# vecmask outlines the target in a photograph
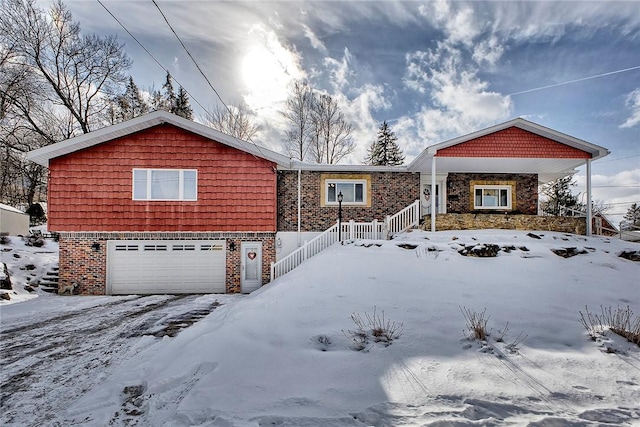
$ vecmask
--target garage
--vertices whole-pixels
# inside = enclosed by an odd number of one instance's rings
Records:
[[[226,289],[226,242],[222,240],[146,240],[142,241],[130,240],[107,241],[107,294],[146,294],[213,293],[224,293]]]

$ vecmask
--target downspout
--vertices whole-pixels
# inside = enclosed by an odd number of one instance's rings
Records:
[[[436,232],[436,226],[437,204],[435,199],[436,179],[436,154],[435,152],[432,158],[431,189],[431,232]]]
[[[297,247],[301,247],[301,170],[302,169],[298,168],[298,183],[297,206]]]
[[[586,173],[587,195],[586,218],[586,236],[592,236],[592,198],[591,175],[591,159],[587,159],[586,164]]]

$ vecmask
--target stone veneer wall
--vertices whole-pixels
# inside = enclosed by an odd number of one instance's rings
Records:
[[[230,232],[125,232],[61,232],[59,243],[59,282],[61,286],[76,283],[80,286],[74,292],[84,295],[106,295],[107,251],[107,240],[226,240],[226,292],[231,293],[240,292],[240,242],[262,241],[262,285],[270,282],[270,263],[275,261],[275,233],[251,232],[240,233]],[[97,251],[92,250],[93,243],[99,243],[100,247]],[[229,248],[231,242],[235,242],[235,250],[231,252]]]
[[[471,209],[472,193],[470,186],[472,181],[494,182],[509,181],[514,181],[516,184],[516,190],[515,209],[508,212],[523,214],[536,215],[538,208],[538,178],[537,174],[513,174],[491,173],[449,173],[447,179],[447,213],[468,213],[474,211]],[[482,210],[477,213],[491,213],[491,211]],[[493,212],[500,212],[504,213],[504,210],[497,210]]]
[[[343,221],[369,222],[375,219],[383,220],[385,216],[394,214],[419,199],[420,179],[420,173],[390,172],[358,172],[358,175],[369,175],[371,179],[371,207],[343,206]],[[324,231],[337,221],[338,210],[337,206],[321,207],[321,174],[326,173],[335,176],[341,174],[336,172],[306,171],[301,171],[301,231]],[[278,211],[277,227],[278,231],[297,231],[297,199],[298,171],[278,171]],[[345,177],[354,173],[344,173]]]
[[[457,230],[496,229],[539,230],[561,232],[586,235],[586,218],[582,217],[563,217],[528,215],[482,214],[446,214],[438,214],[436,217],[436,231]],[[430,232],[430,217],[426,216],[422,228]]]

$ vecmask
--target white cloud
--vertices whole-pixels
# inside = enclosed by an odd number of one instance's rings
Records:
[[[349,78],[354,74],[350,69],[350,63],[352,60],[352,56],[347,48],[345,46],[343,57],[339,60],[330,57],[326,57],[323,62],[325,66],[330,72],[330,82],[335,92],[336,91],[340,91],[349,85]]]
[[[419,11],[422,16],[428,19],[431,23],[445,32],[448,42],[454,44],[461,43],[467,46],[471,46],[474,38],[480,34],[482,29],[478,24],[479,20],[475,18],[473,9],[469,6],[461,3],[451,3],[447,0],[438,0],[419,7]]]
[[[463,64],[461,50],[441,42],[436,49],[425,52],[415,52],[407,55],[408,69],[405,81],[408,87],[429,96],[431,106],[425,104],[415,118],[415,126],[423,146],[428,142],[435,142],[454,135],[460,135],[506,119],[513,112],[512,98],[490,90],[488,83],[478,77],[478,69]]]
[[[474,46],[472,57],[479,65],[487,65],[492,68],[495,67],[498,61],[501,57],[504,51],[504,47],[499,42],[496,36],[492,35],[487,39],[483,40]]]
[[[639,124],[640,124],[640,88],[633,91],[627,95],[626,102],[626,106],[630,111],[630,115],[623,124],[620,125],[621,128],[630,128]]]
[[[311,28],[304,24],[301,24],[304,30],[304,34],[307,39],[309,39],[310,42],[313,48],[320,51],[325,52],[327,51],[326,47],[324,44],[311,29]]]

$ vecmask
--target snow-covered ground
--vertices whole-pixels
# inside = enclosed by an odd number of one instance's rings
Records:
[[[355,241],[330,248],[283,277],[247,297],[223,295],[195,297],[188,305],[223,303],[203,319],[173,336],[155,337],[167,318],[186,309],[185,305],[140,323],[135,303],[158,304],[174,297],[48,297],[0,307],[2,317],[0,350],[27,366],[39,365],[46,357],[48,370],[69,375],[22,381],[10,401],[3,400],[3,425],[258,426],[462,426],[495,425],[565,426],[640,425],[640,348],[611,333],[593,342],[579,321],[581,311],[600,312],[600,306],[628,307],[640,314],[640,263],[618,257],[622,251],[640,251],[638,243],[537,231],[538,240],[525,232],[485,230],[430,233],[410,232],[390,241]],[[357,330],[351,315],[372,316],[374,312],[402,328],[400,336],[388,346],[368,340],[363,351],[355,351],[348,331]],[[30,342],[8,349],[4,338],[30,323],[56,326],[56,354],[73,353],[58,365],[51,353],[29,352]],[[468,339],[462,310],[485,311],[491,335],[485,343]],[[503,248],[495,258],[465,257],[457,252],[465,247],[477,247],[491,243]],[[99,318],[121,319],[103,338]],[[554,254],[551,249],[575,248],[576,255],[567,259]],[[105,343],[113,342],[113,353],[105,357]],[[4,365],[1,385],[8,387]],[[46,335],[32,338],[47,341]]]

